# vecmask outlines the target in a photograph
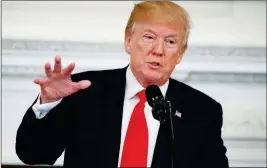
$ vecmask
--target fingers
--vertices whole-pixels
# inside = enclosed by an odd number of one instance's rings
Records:
[[[62,70],[63,74],[67,76],[69,76],[72,72],[75,66],[74,62],[73,64],[72,62],[69,66]]]
[[[92,83],[88,80],[83,80],[76,83],[73,83],[72,87],[72,91],[75,92],[79,91],[79,90],[88,88],[91,84]]]
[[[54,71],[52,72],[56,73],[60,73],[61,71],[61,57],[60,56],[56,56],[55,58]]]
[[[42,78],[38,78],[40,79],[34,79],[34,83],[39,85],[43,85],[45,83],[46,79]]]
[[[51,77],[52,75],[52,73],[51,66],[49,62],[48,61],[45,65],[45,73],[47,77]]]
[[[91,84],[92,83],[88,80],[81,80],[83,81],[79,81],[78,84],[80,89],[84,89],[88,88]]]

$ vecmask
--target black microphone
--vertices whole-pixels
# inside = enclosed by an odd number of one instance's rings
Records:
[[[160,121],[160,123],[168,123],[170,124],[172,140],[172,168],[174,167],[175,150],[174,137],[174,132],[172,119],[171,108],[171,102],[167,100],[165,100],[161,92],[159,87],[156,85],[149,85],[146,89],[146,96],[148,104],[152,107],[152,114],[155,119]],[[169,115],[169,119],[168,117]],[[169,121],[171,122],[168,122]]]
[[[148,103],[152,108],[152,114],[155,119],[160,121],[161,123],[165,123],[167,121],[166,108],[166,104],[163,96],[158,86],[154,85],[149,85],[146,89],[146,96]]]

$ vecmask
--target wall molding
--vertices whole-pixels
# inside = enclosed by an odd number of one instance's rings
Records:
[[[86,53],[119,53],[124,52],[124,47],[123,43],[103,43],[105,42],[99,43],[94,42],[64,41],[43,41],[39,40],[19,39],[13,39],[3,38],[2,41],[2,48],[3,52],[7,54],[12,51],[34,52],[51,52]],[[255,57],[258,59],[266,57],[266,47],[258,47],[246,46],[242,47],[232,46],[198,46],[189,44],[188,51],[184,54],[187,56],[206,56],[229,57]]]
[[[172,77],[180,81],[188,83],[189,82],[194,82],[215,83],[243,83],[250,84],[248,83],[257,84],[266,84],[266,73],[249,73],[243,72],[245,73],[227,72],[218,72],[206,71],[200,72],[191,70],[186,72],[180,71],[174,71],[172,75]],[[5,78],[28,78],[43,77],[44,73],[44,71],[43,67],[39,66],[31,66],[11,65],[2,65],[2,77]],[[74,72],[78,72],[87,71],[90,69],[84,68],[79,68]]]
[[[110,69],[127,66],[129,56],[126,55],[122,43],[105,43],[70,41],[47,41],[24,39],[12,39],[4,38],[2,41],[2,75],[5,77],[28,77],[43,76],[43,63],[56,55],[63,55],[65,60],[75,59],[79,64],[75,67],[76,72],[92,70]],[[173,73],[173,77],[184,82],[194,81],[203,82],[236,82],[259,83],[266,83],[266,47],[246,47],[224,46],[192,46],[188,46],[190,47],[183,58],[182,63]]]

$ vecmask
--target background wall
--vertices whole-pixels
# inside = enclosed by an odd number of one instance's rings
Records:
[[[96,2],[92,1],[88,2],[37,2],[3,2],[3,37],[28,39],[49,40],[93,41],[104,42],[123,42],[123,32],[129,15],[135,2],[131,1],[127,1],[121,2],[117,1],[103,2]],[[182,1],[178,3],[182,5],[190,12],[192,18],[193,26],[190,42],[191,44],[206,45],[223,45],[246,46],[266,46],[266,41],[263,37],[266,33],[265,24],[266,26],[266,15],[265,17],[266,7],[265,2],[258,2],[250,1],[244,2],[240,1],[198,2],[194,1],[188,2]]]
[[[228,150],[227,154],[231,166],[266,166],[266,38],[266,2],[261,1],[246,1],[196,2],[192,1],[186,2],[178,2],[187,9],[192,19],[192,31],[189,41],[189,48],[181,64],[176,67],[172,77],[184,82],[204,92],[213,97],[223,105],[224,115],[223,137]],[[15,153],[14,147],[16,131],[26,110],[38,94],[39,88],[33,83],[33,79],[39,76],[43,76],[43,66],[46,61],[53,61],[54,55],[61,55],[66,65],[71,61],[77,62],[75,72],[90,70],[123,67],[129,62],[129,58],[124,51],[123,44],[124,29],[129,15],[135,2],[128,1],[122,2],[39,2],[2,2],[2,73],[3,77],[2,84],[2,164],[21,164]],[[58,166],[62,164],[63,156],[57,160]]]

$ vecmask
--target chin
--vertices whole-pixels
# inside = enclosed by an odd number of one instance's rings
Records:
[[[144,78],[145,83],[155,83],[153,84],[161,83],[162,79],[162,73],[160,71],[156,70],[147,69],[143,69],[142,71]]]

